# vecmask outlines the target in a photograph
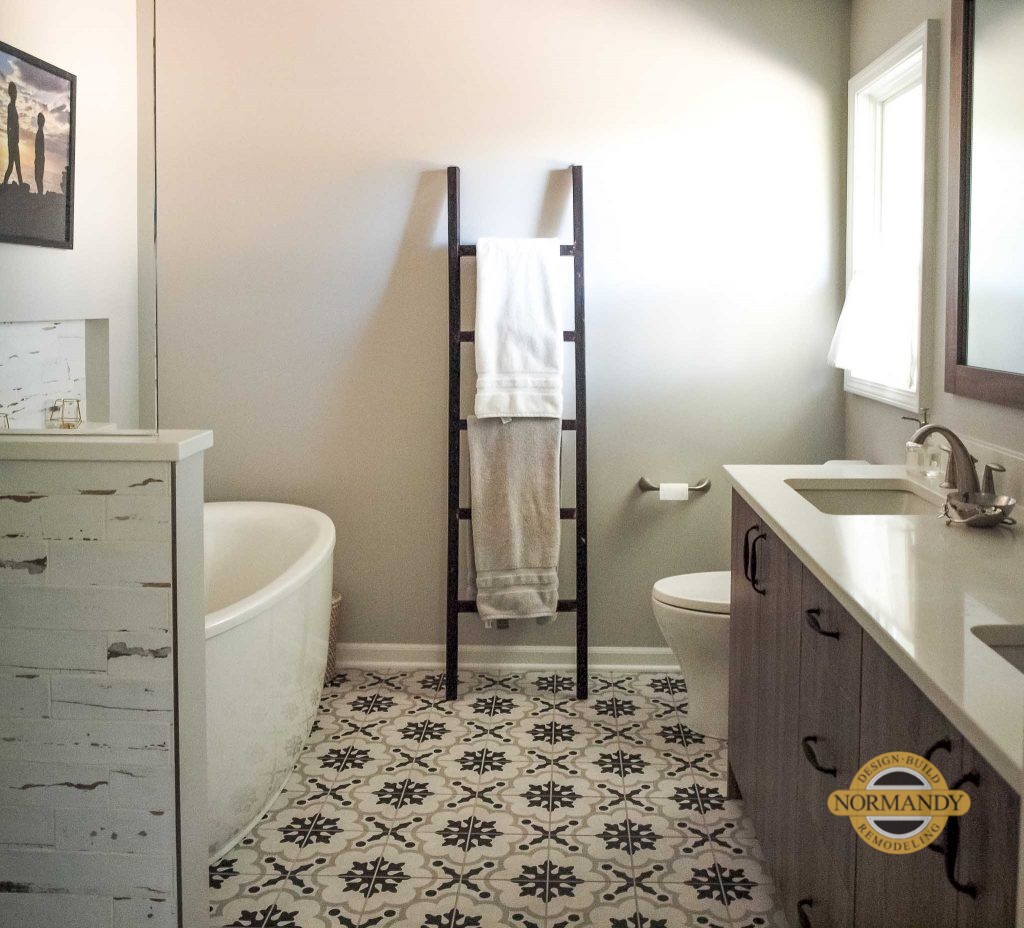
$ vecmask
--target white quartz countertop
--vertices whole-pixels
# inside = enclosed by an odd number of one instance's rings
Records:
[[[910,479],[935,494],[946,494],[924,476],[912,477],[904,467],[857,464],[822,465],[730,465],[724,469],[735,488],[848,611],[985,758],[1019,792],[1024,793],[1024,675],[970,631],[980,625],[1024,625],[1024,527],[979,529],[948,525],[934,515],[831,515],[821,512],[785,481],[804,479]]]

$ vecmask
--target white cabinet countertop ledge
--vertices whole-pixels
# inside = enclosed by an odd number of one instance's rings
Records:
[[[909,474],[905,467],[846,463],[822,465],[731,465],[724,468],[733,486],[933,703],[1012,786],[1024,794],[1024,674],[972,633],[972,627],[991,625],[1024,625],[1024,525],[983,530],[948,525],[938,516],[939,506],[929,515],[831,515],[821,511],[787,482],[868,480],[911,481],[929,501],[941,500],[946,491],[938,488],[936,480]]]
[[[150,434],[106,432],[83,434],[69,434],[0,432],[0,460],[69,461],[154,461],[177,462],[209,449],[213,443],[213,432],[208,430],[161,430]]]

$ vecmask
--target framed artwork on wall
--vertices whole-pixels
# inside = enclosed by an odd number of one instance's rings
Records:
[[[71,249],[73,244],[76,76],[0,41],[0,211],[0,242]]]

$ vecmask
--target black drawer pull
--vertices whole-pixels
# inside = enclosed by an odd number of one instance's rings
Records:
[[[807,912],[807,909],[813,908],[813,900],[808,898],[797,901],[797,911],[800,928],[813,928],[810,917]]]
[[[766,539],[767,535],[763,532],[754,537],[751,547],[750,562],[750,581],[753,589],[760,595],[766,595],[767,589],[760,585],[757,575],[757,543]]]
[[[821,626],[819,619],[822,610],[816,608],[812,608],[805,611],[807,624],[814,632],[825,637],[836,639],[840,638],[840,631],[828,631]]]
[[[829,776],[835,777],[837,774],[837,768],[823,765],[820,761],[813,746],[818,742],[817,736],[806,736],[801,740],[801,745],[806,758],[813,768],[818,771]]]
[[[947,821],[944,854],[946,878],[952,887],[960,893],[976,899],[979,889],[972,883],[961,883],[956,876],[956,868],[958,860],[960,841],[960,817],[950,817]],[[951,785],[950,789],[961,789],[965,784],[969,783],[977,787],[980,783],[980,778],[977,772],[971,771]]]
[[[743,557],[743,571],[744,577],[748,582],[752,582],[749,569],[750,565],[751,544],[750,539],[751,533],[759,530],[759,525],[756,524],[748,528],[744,536]]]

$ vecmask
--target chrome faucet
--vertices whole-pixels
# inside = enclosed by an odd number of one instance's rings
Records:
[[[940,434],[948,441],[950,448],[950,462],[957,493],[962,499],[966,499],[968,494],[976,494],[980,492],[980,485],[972,456],[960,438],[948,428],[939,425],[931,424],[918,429],[910,440],[919,444],[932,433]]]

